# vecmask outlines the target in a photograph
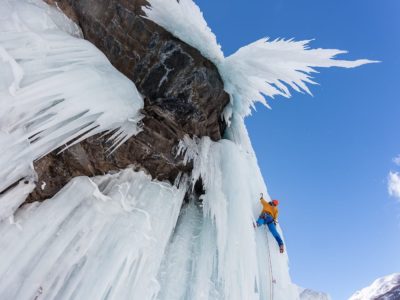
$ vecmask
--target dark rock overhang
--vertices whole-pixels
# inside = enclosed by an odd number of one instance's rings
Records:
[[[222,138],[225,127],[221,117],[224,108],[229,102],[229,96],[224,90],[223,82],[216,67],[195,49],[173,36],[163,28],[143,17],[142,6],[148,3],[143,0],[47,0],[51,4],[57,4],[60,9],[81,27],[84,37],[100,49],[117,69],[133,81],[144,98],[143,121],[143,131],[131,138],[110,155],[107,150],[110,146],[107,141],[107,136],[94,136],[58,154],[58,149],[33,163],[37,174],[37,187],[28,198],[28,202],[43,200],[53,196],[73,177],[84,175],[89,176],[101,175],[131,166],[148,172],[155,179],[174,182],[180,172],[189,173],[192,167],[184,164],[182,156],[176,156],[178,142],[186,135],[202,137],[207,136],[216,141]]]

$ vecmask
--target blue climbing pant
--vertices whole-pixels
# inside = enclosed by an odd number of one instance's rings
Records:
[[[261,214],[257,221],[257,225],[258,227],[262,225],[267,225],[270,231],[276,240],[279,246],[283,245],[283,242],[276,228],[273,217],[266,213],[262,213],[264,214]]]

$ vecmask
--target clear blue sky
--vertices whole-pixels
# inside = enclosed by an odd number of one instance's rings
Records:
[[[296,0],[195,0],[201,8],[208,23],[215,33],[226,55],[232,53],[242,46],[264,36],[303,39],[316,39],[310,46],[349,50],[349,54],[341,57],[350,59],[363,58],[381,60],[382,63],[363,66],[356,69],[318,69],[322,73],[314,75],[320,86],[311,86],[314,97],[294,93],[291,99],[278,98],[270,101],[272,111],[258,105],[257,112],[246,120],[263,175],[272,196],[281,200],[280,222],[286,236],[292,279],[298,285],[327,292],[336,300],[346,299],[355,291],[370,284],[374,279],[395,272],[400,272],[400,203],[387,195],[387,175],[390,170],[397,170],[392,160],[400,151],[400,0],[337,0],[333,1],[309,0],[300,1]]]

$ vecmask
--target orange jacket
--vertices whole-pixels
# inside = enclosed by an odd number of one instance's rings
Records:
[[[262,213],[267,213],[271,215],[274,219],[276,222],[278,215],[278,209],[277,207],[270,204],[265,199],[261,198],[260,197],[260,201],[263,207]]]

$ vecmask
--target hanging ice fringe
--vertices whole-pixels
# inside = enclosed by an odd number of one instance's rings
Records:
[[[347,51],[332,49],[309,49],[309,40],[299,41],[280,39],[271,40],[268,38],[264,38],[241,48],[235,53],[225,58],[220,46],[217,42],[216,37],[208,26],[199,7],[191,0],[148,0],[149,5],[143,8],[147,18],[158,24],[183,41],[196,48],[217,66],[225,84],[225,90],[231,95],[231,106],[227,108],[225,115],[226,120],[230,120],[233,112],[237,112],[240,116],[246,116],[250,114],[255,102],[260,102],[268,106],[264,96],[272,97],[279,95],[290,98],[289,86],[296,91],[311,93],[306,84],[315,84],[309,75],[315,71],[314,67],[337,67],[352,68],[375,61],[364,59],[353,61],[338,60],[334,58],[338,55],[346,53]]]
[[[71,141],[79,142],[88,137],[104,131],[114,132],[111,138],[113,142],[112,151],[131,136],[139,132],[138,122],[142,118],[139,111],[143,106],[143,100],[133,83],[114,68],[103,54],[89,42],[71,35],[77,33],[72,22],[54,8],[49,7],[41,1],[3,0],[0,5],[0,107],[0,141],[2,158],[0,162],[0,191],[22,177],[27,176],[31,173],[30,165],[32,161]]]

